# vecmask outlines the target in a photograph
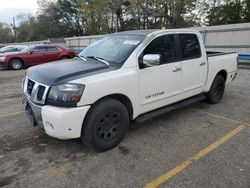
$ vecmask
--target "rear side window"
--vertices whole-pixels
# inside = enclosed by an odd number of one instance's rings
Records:
[[[181,43],[181,47],[182,55],[184,60],[198,58],[202,57],[201,56],[201,51],[199,42],[198,38],[196,34],[179,34],[180,41]]]
[[[46,51],[46,47],[42,46],[38,47],[35,47],[33,51],[36,52],[45,52]]]
[[[174,35],[170,34],[168,35],[161,36],[153,40],[146,48],[143,53],[144,55],[149,54],[160,54],[162,57],[162,64],[164,64],[176,61],[176,51],[175,40]]]
[[[48,48],[47,46],[47,51],[51,52],[55,52],[60,50],[56,47],[50,46]]]

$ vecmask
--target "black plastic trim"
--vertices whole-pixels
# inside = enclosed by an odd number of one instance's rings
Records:
[[[193,97],[192,97],[181,101],[167,106],[163,107],[147,113],[143,114],[136,118],[136,122],[140,123],[144,123],[144,122],[148,121],[165,114],[171,111],[187,106],[191,104],[199,102],[206,99],[206,96],[204,95],[198,95]]]

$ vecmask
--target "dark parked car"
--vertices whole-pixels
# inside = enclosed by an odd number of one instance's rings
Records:
[[[0,54],[7,53],[15,52],[19,52],[23,50],[29,46],[19,45],[10,45],[12,46],[8,46],[1,48],[0,49]]]
[[[33,46],[26,48],[20,52],[14,53],[10,53],[0,54],[0,65],[3,66],[7,67],[14,70],[18,70],[24,67],[27,67],[40,64],[63,59],[67,59],[75,57],[75,53],[73,51],[60,46],[52,45],[35,45],[37,46]]]

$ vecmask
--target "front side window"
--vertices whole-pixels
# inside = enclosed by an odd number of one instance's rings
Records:
[[[52,46],[48,46],[47,49],[47,51],[52,52],[56,52],[60,50],[56,47]]]
[[[24,47],[18,47],[17,51],[21,51],[26,48]]]
[[[202,57],[201,56],[201,51],[198,38],[196,34],[179,34],[180,42],[181,42],[181,46],[182,56],[184,60],[198,58]]]
[[[173,34],[171,34],[167,35],[161,36],[153,40],[145,49],[143,53],[143,55],[150,54],[160,54],[162,59],[161,58],[161,63],[164,64],[176,61],[176,51],[175,38]]]

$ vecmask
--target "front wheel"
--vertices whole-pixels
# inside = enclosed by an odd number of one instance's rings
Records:
[[[23,66],[22,61],[19,59],[15,59],[17,58],[10,60],[9,64],[9,68],[13,70],[20,70]]]
[[[105,99],[93,105],[93,106],[90,110],[85,120],[83,125],[82,134],[81,138],[84,144],[92,148],[97,151],[106,151],[113,148],[121,142],[125,135],[127,131],[129,124],[129,115],[127,110],[125,106],[120,102],[116,100],[112,99]]]
[[[211,104],[215,104],[220,102],[224,94],[225,86],[225,80],[223,76],[219,75],[217,75],[214,80],[209,92],[207,94],[207,102]]]

